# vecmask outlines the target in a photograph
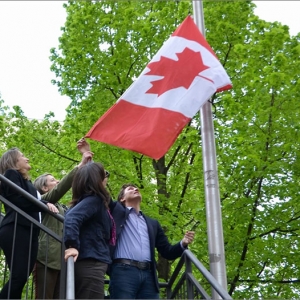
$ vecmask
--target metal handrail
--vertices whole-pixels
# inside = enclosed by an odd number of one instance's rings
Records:
[[[16,213],[24,217],[33,224],[60,243],[62,246],[62,251],[64,250],[63,243],[63,238],[59,235],[54,232],[43,224],[33,218],[21,209],[0,195],[0,202],[4,203],[4,205],[9,207],[13,209]],[[45,204],[21,188],[2,175],[0,173],[0,180],[15,190],[20,194],[40,208],[42,212],[49,214],[59,221],[63,223],[64,222],[64,218],[62,215],[51,212]],[[61,276],[62,274],[61,280],[63,280],[63,275],[65,274],[66,264],[62,263],[61,268]],[[65,295],[65,287],[61,286],[60,293],[61,295]],[[0,220],[0,224],[5,216],[1,211]],[[1,209],[1,204],[0,207]]]
[[[54,212],[49,211],[48,207],[42,202],[36,198],[20,187],[14,183],[12,182],[4,176],[0,174],[0,181],[3,182],[14,189],[29,200],[30,201],[39,207],[43,211],[48,213],[58,220],[63,222],[64,221],[64,217],[62,215],[53,213]]]
[[[170,292],[175,281],[178,277],[179,273],[186,261],[186,260],[192,263],[202,274],[207,280],[209,283],[214,289],[222,298],[223,299],[232,299],[232,298],[228,293],[218,282],[213,276],[196,257],[189,249],[185,250],[180,259],[168,283],[168,289],[169,293],[168,298],[173,298],[180,287],[179,284],[183,285],[182,281],[175,286],[173,293]],[[205,298],[206,299],[210,299],[210,298],[206,292],[200,287],[194,284],[194,285]],[[187,277],[191,277],[192,275],[191,273],[186,271],[185,274]]]
[[[159,283],[159,288],[166,288],[168,299],[172,299],[178,296],[182,287],[185,286],[185,299],[195,299],[194,291],[195,292],[202,296],[202,299],[211,299],[211,298],[192,273],[192,263],[197,268],[213,289],[219,294],[222,299],[233,299],[190,250],[185,250],[180,259],[169,281]],[[58,214],[55,214],[49,211],[46,205],[18,186],[6,178],[2,175],[0,175],[0,180],[16,190],[30,201],[37,205],[43,211],[50,214],[55,218],[62,222],[64,221],[64,217]],[[75,299],[74,263],[74,257],[69,257],[67,261],[67,268],[65,269],[63,278],[66,278],[66,289],[65,291],[66,299]],[[19,214],[23,216],[55,239],[63,245],[63,239],[61,237],[33,218],[9,201],[0,195],[0,201],[14,210]],[[184,273],[179,279],[180,272],[185,265]],[[109,280],[105,280],[105,284],[109,284]],[[177,284],[175,285],[176,280],[178,280]]]
[[[26,218],[28,220],[39,228],[46,232],[48,234],[55,239],[60,242],[62,242],[62,237],[61,237],[44,225],[32,217],[9,201],[2,196],[0,194],[0,201],[4,203],[6,205],[10,207],[19,214]],[[48,208],[45,209],[50,212],[48,209]],[[43,204],[43,205],[47,207],[47,206]],[[37,201],[39,201],[38,199]]]

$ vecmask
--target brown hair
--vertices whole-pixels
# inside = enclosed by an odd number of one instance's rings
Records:
[[[14,147],[10,149],[3,154],[0,159],[0,174],[2,174],[3,175],[7,170],[12,169],[19,171],[22,175],[24,179],[29,179],[29,175],[27,170],[22,169],[18,169],[17,164],[20,154],[20,150],[16,147]]]
[[[71,204],[70,202],[71,207],[75,206],[82,198],[85,195],[96,195],[100,197],[103,201],[106,207],[108,208],[108,204],[110,200],[109,194],[103,185],[103,181],[105,177],[105,171],[103,165],[99,163],[94,162],[90,162],[78,169],[74,177],[72,185],[72,190],[73,194]]]
[[[125,189],[128,187],[133,187],[137,188],[137,187],[136,185],[131,183],[126,183],[128,184],[123,184],[118,195],[118,201],[120,201],[124,196]]]

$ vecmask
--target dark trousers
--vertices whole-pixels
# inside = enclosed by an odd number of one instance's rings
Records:
[[[98,261],[94,259],[84,259],[75,262],[75,299],[104,299],[104,279],[108,264]]]
[[[38,247],[38,236],[39,230],[35,228],[32,232],[32,238],[30,238],[30,227],[17,225],[15,239],[14,251],[13,253],[14,223],[3,226],[0,229],[0,246],[2,249],[6,258],[7,263],[10,270],[10,279],[4,286],[0,294],[0,299],[21,299],[22,295],[22,291],[28,278],[31,273],[37,257]]]
[[[60,270],[58,270],[47,267],[43,264],[38,261],[37,260],[33,271],[33,277],[35,285],[35,298],[38,299],[59,299],[60,285]]]

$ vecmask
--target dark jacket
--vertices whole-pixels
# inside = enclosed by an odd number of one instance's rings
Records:
[[[3,182],[1,182],[1,195],[15,205],[21,209],[36,220],[39,221],[39,213],[41,210],[40,208],[25,197],[21,195],[15,190]],[[37,198],[37,191],[34,187],[31,181],[24,179],[21,173],[16,170],[10,169],[5,172],[4,176],[17,185],[29,193],[33,196]],[[9,207],[5,205],[5,211],[6,213],[2,222],[1,225],[2,226],[12,223],[15,221],[16,212]],[[17,221],[18,225],[26,226],[30,226],[31,222],[24,217],[18,214]],[[42,200],[45,205],[48,202]]]
[[[111,260],[109,250],[109,242],[111,235],[112,224],[106,207],[105,207],[101,198],[97,196],[86,196],[76,205],[66,212],[64,226],[64,241],[66,248],[75,248],[79,251],[78,260],[89,258],[93,258],[99,261],[110,264]]]
[[[180,242],[174,245],[170,244],[167,237],[161,227],[158,221],[143,215],[146,221],[147,226],[149,235],[150,245],[151,258],[153,275],[155,277],[157,292],[159,292],[159,286],[156,269],[155,252],[155,248],[164,258],[169,260],[173,260],[181,256],[184,250],[181,248]],[[118,244],[118,238],[126,221],[130,211],[125,207],[118,201],[110,201],[109,207],[116,224],[117,242]],[[111,252],[112,258],[116,247],[111,247]]]

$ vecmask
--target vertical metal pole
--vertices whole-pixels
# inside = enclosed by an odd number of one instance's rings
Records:
[[[72,256],[67,259],[67,273],[66,292],[66,299],[73,300],[71,299],[75,299],[75,287],[74,262],[74,257]]]
[[[206,208],[207,229],[208,237],[208,244],[210,264],[210,272],[216,279],[221,286],[227,291],[227,281],[225,261],[225,256],[221,210],[219,186],[215,144],[213,119],[212,116],[211,103],[208,102],[201,107],[200,114],[201,127],[202,147],[203,161],[204,181]],[[194,20],[203,35],[205,36],[204,17],[202,0],[193,0],[193,8]],[[212,293],[212,299],[220,299],[220,296],[213,288]]]

